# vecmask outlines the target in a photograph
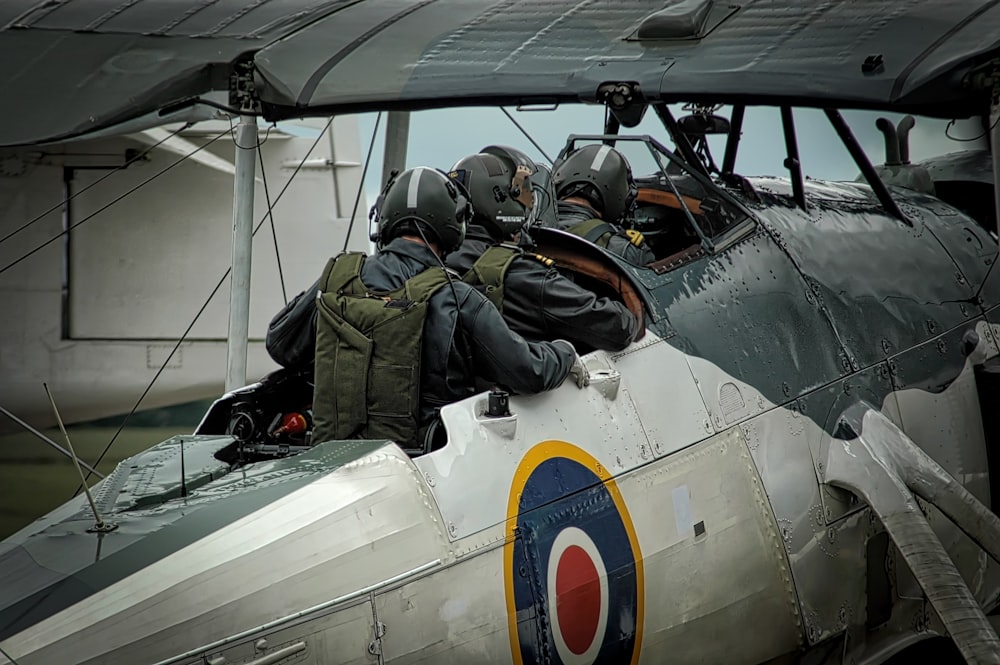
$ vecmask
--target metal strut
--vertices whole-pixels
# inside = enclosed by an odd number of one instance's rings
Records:
[[[782,106],[780,110],[787,156],[783,163],[790,173],[794,201],[803,210],[807,210],[804,192],[804,185],[800,159],[799,155],[792,111],[791,107]]]
[[[235,159],[232,268],[226,384],[225,389],[229,392],[246,385],[251,270],[256,153],[258,134],[256,117],[242,114],[236,133],[235,142]]]
[[[722,167],[721,171],[723,176],[733,174],[739,146],[746,109],[745,105],[738,105],[733,107],[730,122],[730,132],[726,144]]]
[[[891,215],[908,225],[912,227],[912,222],[907,218],[892,198],[884,183],[880,178],[838,109],[823,109],[833,127],[849,152],[885,210]]]
[[[410,119],[410,113],[406,111],[389,111],[387,115],[386,129],[383,156],[383,164],[381,186],[388,182],[393,170],[401,172],[405,169],[406,165]]]
[[[991,100],[989,120],[990,133],[989,140],[990,150],[993,172],[994,191],[996,220],[1000,220],[1000,85],[994,88]]]
[[[696,171],[707,178],[712,178],[706,167],[696,153],[686,135],[680,129],[673,115],[665,103],[653,104],[654,110],[667,130],[680,153],[692,170]]]
[[[998,159],[1000,155],[1000,96],[1000,59],[995,58],[972,69],[963,79],[963,85],[983,94],[989,101],[989,109],[988,122],[985,128],[989,135],[988,143],[992,164],[992,171],[994,187],[994,199],[996,220],[1000,221],[1000,163]]]
[[[611,113],[610,109],[606,109],[607,115],[604,131],[605,135],[618,135],[620,131],[621,125],[620,121],[614,113]],[[615,147],[616,141],[613,139],[606,139],[603,144]]]
[[[847,489],[863,498],[880,519],[964,658],[971,664],[1000,664],[1000,641],[979,605],[917,504],[915,496],[919,496],[938,508],[993,558],[1000,562],[1000,520],[880,412],[868,403],[860,402],[848,408],[841,416],[838,426],[854,435],[850,440],[832,439],[828,450],[824,483]]]

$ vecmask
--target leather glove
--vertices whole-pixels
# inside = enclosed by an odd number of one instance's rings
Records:
[[[586,367],[581,358],[577,353],[574,346],[566,340],[558,339],[553,342],[559,342],[568,346],[573,351],[573,362],[568,375],[572,377],[577,386],[582,389],[589,384],[589,372]]]

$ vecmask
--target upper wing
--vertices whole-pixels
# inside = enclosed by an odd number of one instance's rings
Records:
[[[745,0],[740,6],[721,0],[50,0],[5,0],[0,6],[0,80],[4,93],[0,113],[0,145],[37,142],[82,134],[137,118],[210,90],[227,90],[233,62],[252,56],[256,62],[258,92],[270,118],[370,109],[594,100],[602,82],[636,81],[647,100],[682,100],[893,109],[948,118],[984,112],[989,93],[965,84],[972,68],[1000,55],[1000,0]]]
[[[962,85],[969,66],[1000,54],[1000,1],[991,0],[745,0],[738,5],[722,0],[675,0],[671,2],[640,0],[384,0],[353,4],[262,51],[256,58],[265,99],[277,114],[376,107],[594,100],[601,82],[638,81],[646,100],[744,102],[801,106],[896,108],[924,114],[950,117],[983,112],[985,96]]]
[[[227,91],[231,63],[242,56],[251,57],[254,52],[351,0],[2,0],[0,10],[0,145],[33,143],[75,136],[151,114],[146,127],[183,118],[183,113],[160,117],[155,113],[175,102],[214,90]]]

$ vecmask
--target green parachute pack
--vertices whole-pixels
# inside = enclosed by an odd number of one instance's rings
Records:
[[[323,273],[317,298],[317,319],[313,408],[314,425],[313,441],[317,443],[329,440],[359,438],[392,440],[404,447],[416,447],[419,438],[420,368],[423,332],[429,299],[450,280],[442,268],[431,267],[408,280],[401,288],[386,292],[375,292],[368,289],[359,276],[365,259],[364,253],[349,252],[330,259]]]

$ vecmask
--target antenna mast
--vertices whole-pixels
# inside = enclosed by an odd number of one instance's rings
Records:
[[[117,528],[117,524],[104,522],[99,513],[81,468],[79,460],[76,454],[57,408],[53,397],[46,383],[43,382],[43,386],[53,409],[57,422],[66,442],[76,469],[80,477],[86,497],[92,510],[95,520],[95,525],[87,531],[102,533],[111,531]]]

